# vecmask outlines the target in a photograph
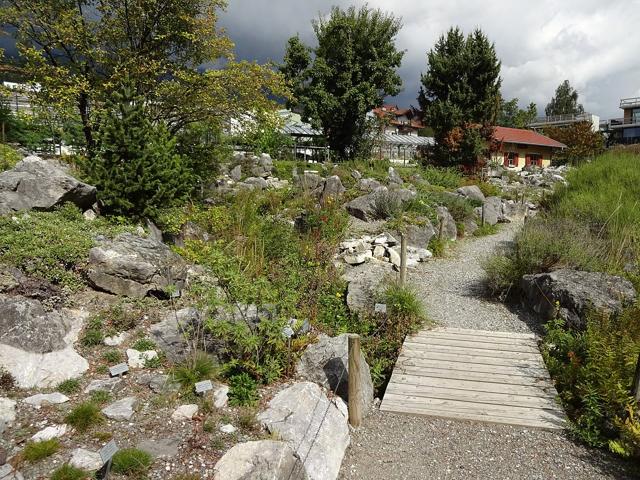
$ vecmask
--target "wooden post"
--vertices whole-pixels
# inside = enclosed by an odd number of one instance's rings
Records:
[[[349,336],[348,343],[348,409],[349,423],[354,427],[360,427],[363,418],[362,403],[362,385],[360,384],[361,370],[360,336],[354,334]]]
[[[400,236],[401,240],[401,251],[400,255],[401,259],[400,268],[400,284],[403,288],[406,282],[407,268],[407,240],[405,234],[401,232]]]
[[[438,241],[440,241],[441,242],[443,237],[444,223],[444,218],[440,218],[439,223],[438,237]]]
[[[485,205],[483,202],[481,209],[481,226],[484,227],[485,223]]]
[[[637,361],[636,368],[633,383],[632,391],[632,395],[636,401],[636,402],[640,402],[640,353]]]
[[[2,122],[2,143],[5,143],[5,122]]]

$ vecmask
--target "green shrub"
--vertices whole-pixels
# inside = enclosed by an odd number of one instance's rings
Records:
[[[67,379],[59,384],[56,388],[61,393],[68,395],[76,393],[80,390],[80,381],[77,379]]]
[[[98,198],[102,205],[103,211],[109,214],[156,218],[159,209],[182,203],[191,191],[196,180],[186,165],[185,159],[176,152],[176,143],[163,123],[154,124],[145,108],[143,99],[136,95],[131,85],[124,85],[107,103],[99,137],[99,146],[96,158],[89,159],[84,166],[86,173],[98,190]]]
[[[417,296],[416,292],[410,287],[401,285],[395,282],[391,282],[386,286],[383,296],[384,302],[392,315],[398,317],[411,318],[420,321],[424,318],[424,308]]]
[[[182,386],[183,390],[188,391],[192,391],[196,383],[205,380],[211,379],[216,374],[216,366],[210,356],[203,352],[199,352],[188,357],[180,364],[173,368],[172,373],[174,380]]]
[[[430,239],[428,246],[428,250],[431,251],[434,257],[439,258],[444,257],[446,250],[446,240],[439,240],[436,235]]]
[[[51,480],[84,480],[89,478],[90,474],[85,471],[75,467],[68,464],[64,464],[53,472],[51,476]]]
[[[26,214],[16,216],[17,220],[7,216],[0,217],[0,263],[8,264],[19,268],[24,272],[76,290],[82,288],[85,284],[82,274],[83,269],[88,258],[88,253],[94,244],[94,239],[98,234],[112,237],[131,228],[110,223],[101,217],[91,223],[85,220],[78,208],[71,204],[66,204],[52,212],[40,212],[32,211]]]
[[[0,144],[0,172],[13,168],[22,158],[20,154],[8,145]]]
[[[427,166],[420,170],[421,177],[429,183],[429,184],[442,187],[446,189],[453,189],[461,187],[463,178],[461,173],[459,170],[452,168],[443,168],[431,166]]]
[[[143,352],[157,349],[157,345],[151,340],[147,338],[142,338],[140,339],[139,339],[133,344],[131,348]]]
[[[232,406],[252,406],[256,404],[258,400],[257,389],[257,384],[254,379],[250,377],[247,373],[244,372],[237,375],[231,376],[229,379],[229,404]]]
[[[31,441],[26,444],[22,453],[23,458],[27,461],[32,462],[37,462],[56,453],[60,448],[60,443],[58,439],[53,439],[35,442]]]
[[[122,358],[122,353],[119,351],[115,349],[105,351],[102,355],[102,359],[110,364],[115,364],[119,362]]]
[[[103,323],[100,317],[92,317],[87,323],[81,337],[81,341],[82,345],[90,347],[93,346],[102,345],[104,339],[103,328]]]
[[[75,428],[80,432],[84,432],[97,425],[103,422],[104,418],[98,406],[92,402],[86,402],[78,405],[72,409],[70,413],[66,417],[66,423],[67,423]]]
[[[640,309],[634,306],[617,317],[594,313],[589,316],[586,331],[577,332],[567,329],[561,319],[547,323],[542,355],[553,378],[566,411],[572,421],[572,431],[581,440],[592,446],[608,446],[612,451],[627,456],[640,457],[640,412],[631,394],[636,362],[640,349]]]
[[[112,459],[112,471],[117,474],[125,475],[131,478],[144,478],[154,460],[148,452],[133,448],[118,450]]]

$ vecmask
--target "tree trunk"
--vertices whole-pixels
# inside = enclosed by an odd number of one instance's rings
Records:
[[[93,156],[95,148],[92,125],[90,121],[89,106],[89,101],[87,93],[80,93],[78,101],[78,105],[80,113],[82,123],[83,127],[83,132],[85,137],[87,149],[88,157],[91,158]]]

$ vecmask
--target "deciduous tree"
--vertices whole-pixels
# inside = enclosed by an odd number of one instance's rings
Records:
[[[91,149],[95,144],[95,133],[100,110],[116,85],[128,78],[134,83],[137,93],[143,96],[154,119],[165,121],[173,132],[192,122],[222,119],[234,114],[270,107],[269,92],[279,95],[286,93],[281,77],[269,68],[246,62],[236,62],[233,57],[233,43],[217,29],[218,11],[226,5],[224,0],[5,0],[0,9],[0,22],[13,28],[25,76],[41,86],[35,99],[50,107],[80,116],[87,145]],[[204,65],[214,67],[204,71]]]
[[[554,96],[546,107],[545,112],[547,116],[578,114],[584,113],[584,109],[582,105],[578,103],[578,92],[570,85],[569,80],[565,80],[557,88]]]
[[[537,108],[535,103],[531,102],[525,110],[518,107],[518,98],[514,98],[508,102],[501,99],[501,106],[496,124],[500,126],[514,128],[525,128],[536,119],[537,113]]]
[[[486,153],[492,134],[499,107],[499,95],[501,80],[499,75],[501,63],[497,58],[494,46],[481,31],[477,30],[465,37],[459,28],[453,28],[440,38],[433,49],[427,53],[428,63],[426,72],[421,76],[421,87],[418,100],[425,117],[425,123],[433,128],[436,144],[433,149],[434,159],[443,164],[471,164]]]
[[[316,20],[312,25],[319,45],[313,50],[313,60],[306,54],[310,51],[295,37],[289,40],[285,61],[282,69],[296,94],[297,105],[302,109],[304,118],[323,130],[332,149],[342,158],[351,158],[368,154],[368,150],[372,144],[367,113],[382,105],[384,97],[399,93],[402,82],[396,70],[400,66],[404,53],[396,48],[395,39],[401,27],[401,21],[392,15],[365,6],[359,9],[352,7],[346,10],[334,7],[328,17]]]
[[[559,127],[548,127],[544,129],[544,134],[551,138],[567,145],[566,149],[554,155],[555,162],[577,164],[586,160],[591,159],[604,151],[604,139],[601,132],[594,132],[590,122],[578,122],[567,126]]]

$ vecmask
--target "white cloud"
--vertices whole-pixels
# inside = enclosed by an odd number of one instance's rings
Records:
[[[541,113],[560,82],[567,78],[577,88],[586,110],[606,118],[622,115],[618,107],[619,98],[640,95],[640,34],[640,0],[618,0],[611,2],[596,0],[539,0],[535,2],[520,0],[453,0],[449,1],[421,0],[369,0],[369,5],[389,11],[403,18],[404,26],[398,37],[398,47],[407,50],[401,70],[405,89],[396,101],[403,105],[416,104],[420,73],[426,67],[426,53],[450,26],[459,25],[466,33],[477,27],[482,29],[494,43],[502,64],[503,92],[506,98],[519,97],[521,105],[536,102]],[[228,14],[222,19],[244,57],[281,59],[286,39],[297,32],[308,41],[312,38],[310,20],[330,9],[331,3],[346,5],[350,3],[363,4],[364,1],[347,2],[343,0],[333,2],[288,0],[231,0]]]

